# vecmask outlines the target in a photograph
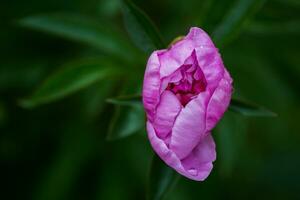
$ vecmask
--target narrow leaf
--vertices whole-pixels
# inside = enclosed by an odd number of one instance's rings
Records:
[[[236,2],[224,18],[224,19],[217,27],[213,33],[213,38],[216,43],[218,47],[220,47],[234,39],[242,29],[247,21],[253,17],[256,12],[260,9],[265,1],[266,0],[236,0]]]
[[[215,130],[218,134],[214,134],[219,150],[218,149],[219,159],[219,168],[222,176],[227,177],[231,177],[237,163],[240,158],[240,154],[245,143],[246,139],[247,125],[247,121],[245,118],[241,117],[237,114],[232,112],[227,112],[217,126]]]
[[[128,93],[140,93],[140,89],[141,85],[136,79],[122,81],[122,87],[119,95],[124,95],[113,99],[108,99],[107,102],[112,103],[116,105],[112,120],[110,124],[109,129],[107,136],[107,140],[114,140],[123,138],[134,134],[139,132],[143,129],[145,122],[145,116],[143,108],[139,99],[141,99],[139,95],[125,95]]]
[[[110,98],[106,100],[109,103],[119,105],[130,106],[134,105],[141,104],[142,100],[141,96],[139,95],[128,95],[126,96],[121,96],[114,98]]]
[[[230,110],[237,113],[241,114],[245,116],[260,116],[269,117],[273,117],[277,116],[277,114],[268,110],[265,108],[256,104],[244,101],[245,100],[232,99],[230,104],[229,109]]]
[[[180,176],[178,173],[169,167],[156,155],[154,155],[151,165],[148,179],[147,198],[149,200],[160,200],[164,199],[169,191],[174,187],[178,180]]]
[[[132,135],[141,131],[144,126],[145,120],[143,108],[139,105],[134,105],[132,106],[117,106],[112,120],[110,124],[109,131],[107,135],[107,140],[115,140],[123,138]]]
[[[21,101],[21,106],[28,108],[36,106],[42,104],[51,102],[62,98],[69,95],[98,81],[110,77],[115,76],[120,74],[120,70],[116,64],[104,59],[99,62],[90,62],[76,63],[70,64],[64,67],[58,72],[55,73],[46,80],[36,91],[33,95],[26,99]]]
[[[148,16],[140,9],[129,0],[124,0],[123,3],[122,9],[124,21],[125,26],[133,42],[142,50],[148,53],[151,52],[156,49],[161,49],[166,47],[160,34],[158,30],[154,24]]]
[[[247,28],[247,33],[251,33],[251,34],[268,36],[271,35],[293,35],[298,36],[300,33],[300,20],[292,20],[294,21],[280,22],[252,22]]]
[[[53,14],[32,16],[24,18],[19,21],[22,26],[45,32],[50,33],[69,39],[87,44],[97,48],[105,52],[113,54],[121,57],[126,59],[130,58],[134,58],[134,49],[125,37],[117,30],[110,25],[104,22],[84,16],[74,14],[62,13]]]

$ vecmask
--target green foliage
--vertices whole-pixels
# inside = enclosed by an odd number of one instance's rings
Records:
[[[127,30],[133,42],[141,49],[150,54],[153,50],[157,49],[161,49],[166,47],[158,30],[154,24],[147,15],[134,4],[129,0],[124,0],[122,9],[124,18],[124,23]]]
[[[174,187],[180,176],[179,174],[169,167],[156,155],[154,155],[152,161],[148,178],[147,198],[149,200],[160,200],[164,199],[167,193]]]
[[[273,117],[277,116],[276,114],[260,106],[253,103],[250,103],[244,100],[232,99],[230,104],[229,109],[230,110],[237,113],[247,116],[260,116]]]
[[[246,142],[246,138],[247,122],[246,118],[241,117],[241,116],[234,113],[227,112],[217,126],[215,130],[214,135],[216,139],[220,161],[220,171],[222,176],[227,178],[231,176],[234,171],[236,166],[239,161],[241,155],[240,154],[241,151]]]
[[[101,59],[96,62],[92,61],[88,62],[81,62],[69,64],[65,66],[59,71],[55,73],[46,80],[30,97],[26,99],[21,101],[21,105],[24,107],[30,108],[38,105],[51,102],[59,99],[71,94],[92,84],[98,81],[103,80],[108,78],[112,78],[121,74],[122,69],[120,68],[118,64],[109,61],[105,59]]]
[[[139,95],[128,95],[126,96],[121,96],[114,98],[110,98],[106,100],[109,103],[118,105],[127,106],[132,106],[137,105],[141,103],[142,97]]]
[[[237,0],[236,2],[228,12],[221,23],[217,26],[213,34],[214,41],[216,42],[217,46],[219,46],[220,47],[234,39],[244,26],[262,6],[265,0]]]
[[[109,131],[107,137],[108,140],[113,140],[122,138],[139,132],[144,126],[145,120],[144,115],[144,111],[142,107],[138,105],[133,105],[129,106],[123,107],[118,106],[115,108],[115,112],[111,122]]]
[[[129,58],[132,59],[136,56],[135,52],[131,45],[121,32],[116,29],[110,24],[104,21],[100,21],[99,19],[93,19],[93,18],[75,14],[63,13],[57,13],[53,14],[41,15],[27,17],[20,20],[19,22],[22,26],[57,35],[65,38],[84,43],[97,48],[101,50],[106,53],[110,53],[121,57],[127,59]]]
[[[252,33],[250,34],[261,35],[299,35],[300,33],[300,21],[296,20],[294,21],[290,20],[292,21],[284,22],[251,22],[247,28],[247,32]]]
[[[125,97],[121,96],[115,99],[111,98],[107,99],[108,102],[115,104],[115,109],[112,117],[107,136],[107,140],[114,140],[126,137],[139,132],[143,129],[145,121],[145,117],[144,110],[140,103],[141,102],[131,103],[125,99],[130,99],[132,102],[134,96],[130,95]],[[140,86],[139,82],[131,80],[125,80],[123,84],[123,88],[122,88],[120,93],[125,94],[132,92],[136,92],[140,93]]]

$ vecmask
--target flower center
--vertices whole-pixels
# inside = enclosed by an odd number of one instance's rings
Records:
[[[205,91],[206,87],[206,81],[203,73],[199,66],[198,66],[194,64],[191,64],[187,65],[182,65],[177,73],[180,73],[181,78],[179,81],[175,82],[169,82],[167,87],[166,89],[173,92],[177,97],[183,106],[186,106],[188,102],[192,100],[194,98],[201,92]]]

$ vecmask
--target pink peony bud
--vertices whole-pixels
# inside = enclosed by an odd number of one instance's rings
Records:
[[[189,34],[181,40],[172,45],[169,49],[154,51],[148,60],[147,67],[145,72],[143,90],[143,102],[147,115],[147,129],[150,142],[154,150],[164,162],[181,174],[193,180],[202,181],[208,176],[213,166],[212,162],[216,159],[215,144],[211,135],[211,131],[223,115],[227,108],[230,102],[232,91],[232,80],[228,72],[225,68],[219,53],[210,38],[204,31],[195,27],[190,29]]]

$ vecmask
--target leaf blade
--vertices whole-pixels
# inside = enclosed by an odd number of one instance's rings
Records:
[[[219,122],[214,131],[218,134],[214,134],[219,150],[219,163],[221,175],[227,178],[231,176],[238,161],[242,150],[245,145],[247,135],[247,131],[248,119],[241,117],[235,113],[229,112],[224,114],[224,116],[220,122]]]
[[[102,60],[101,64],[97,62],[85,62],[74,64],[70,64],[65,66],[59,71],[48,77],[45,81],[29,98],[21,100],[20,105],[26,108],[31,108],[37,106],[41,104],[49,103],[60,99],[84,88],[85,88],[94,83],[105,78],[119,75],[120,71],[117,66],[113,66],[116,65],[107,60]]]
[[[300,20],[290,20],[292,21],[282,22],[263,22],[255,21],[250,24],[249,25],[246,30],[247,30],[247,34],[248,33],[256,35],[268,36],[271,35],[299,35],[300,31]]]
[[[108,133],[106,139],[110,141],[124,138],[140,132],[143,128],[145,123],[145,117],[144,110],[141,103],[136,96],[140,98],[140,95],[126,95],[128,93],[136,93],[140,91],[141,84],[135,80],[129,79],[122,83],[123,87],[119,93],[124,94],[124,95],[114,99],[108,99],[107,101],[116,105],[112,120],[111,120]]]
[[[230,103],[229,110],[241,114],[245,116],[252,117],[256,116],[259,117],[276,117],[277,115],[277,114],[261,106],[257,105],[253,103],[238,99],[232,99]]]
[[[105,100],[107,101],[105,102],[117,105],[129,106],[138,105],[136,104],[141,104],[142,100],[142,97],[139,95],[128,95],[126,96],[121,96],[113,98],[109,98]]]
[[[129,0],[124,0],[122,5],[122,10],[125,27],[127,30],[132,40],[136,45],[136,46],[147,53],[151,52],[156,49],[161,49],[166,47],[166,46],[158,30],[154,24],[151,20],[146,14],[146,13],[139,8],[133,3]]]
[[[260,9],[265,1],[266,0],[239,0],[241,1],[236,1],[236,2],[233,6],[228,12],[224,19],[216,28],[213,33],[213,38],[217,46],[221,47],[233,40],[244,27],[246,21],[247,21],[252,18],[255,13]]]
[[[181,176],[175,171],[169,167],[156,155],[154,155],[152,161],[150,169],[149,177],[148,177],[147,198],[149,200],[161,200],[165,198],[167,194],[175,185]]]
[[[143,128],[145,121],[144,116],[144,112],[142,107],[138,105],[134,105],[136,106],[117,106],[112,120],[110,124],[108,133],[106,139],[109,141],[111,141],[124,138],[132,135],[139,132]]]
[[[118,30],[106,23],[102,21],[96,20],[88,17],[75,14],[67,13],[51,13],[53,14],[48,14],[25,17],[19,21],[19,24],[24,27],[53,34],[61,37],[86,44],[97,48],[101,50],[121,57],[126,59],[134,57],[135,49],[128,41]]]

